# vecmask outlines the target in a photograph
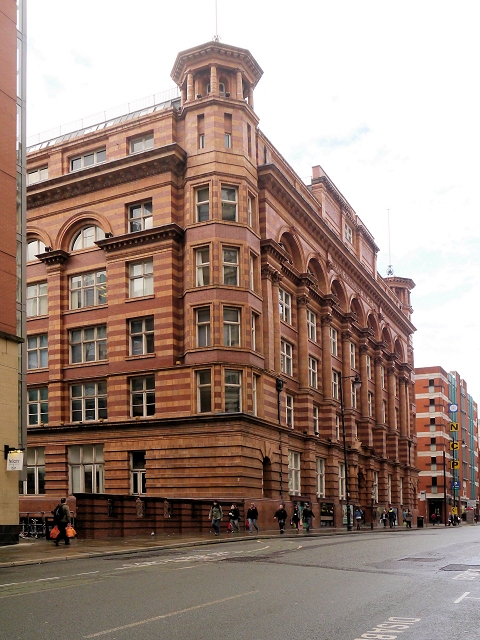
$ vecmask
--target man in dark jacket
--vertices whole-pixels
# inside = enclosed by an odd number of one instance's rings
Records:
[[[64,539],[65,545],[69,545],[70,541],[67,535],[66,530],[67,526],[70,522],[70,510],[66,502],[66,498],[62,498],[60,503],[57,506],[52,512],[54,516],[54,523],[58,528],[60,532],[54,542],[57,547],[61,539]]]
[[[396,513],[394,509],[390,506],[390,507],[387,513],[390,528],[393,528],[395,524],[396,518]]]
[[[249,532],[251,535],[252,531],[252,527],[253,525],[258,533],[259,529],[257,525],[258,513],[257,507],[256,506],[253,502],[247,512],[247,518],[249,526]]]
[[[239,525],[240,512],[236,504],[232,504],[228,516],[229,514],[229,519],[231,527],[231,532],[240,532]]]
[[[310,507],[308,501],[305,505],[303,509],[302,518],[304,525],[305,531],[308,533],[312,525],[312,520],[314,517],[313,511]]]
[[[285,524],[287,517],[287,513],[286,511],[283,503],[281,503],[278,508],[274,515],[274,519],[277,519],[279,526],[280,530],[280,534],[284,533]]]

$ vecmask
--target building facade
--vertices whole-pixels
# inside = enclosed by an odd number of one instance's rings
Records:
[[[0,467],[0,544],[8,544],[18,541],[19,525],[19,503],[18,492],[19,472],[7,470],[8,451],[25,449],[26,427],[23,414],[25,385],[21,344],[25,333],[23,304],[25,209],[25,167],[26,161],[25,138],[25,49],[24,4],[19,0],[0,0],[0,70],[0,207],[2,231],[0,235],[0,288],[1,294],[0,317],[0,410],[2,418],[0,422],[0,441],[2,460]]]
[[[324,526],[344,521],[348,478],[351,505],[358,504],[370,515],[386,505],[414,508],[417,489],[410,292],[414,282],[403,278],[382,278],[376,271],[377,248],[370,233],[322,169],[314,166],[311,185],[305,185],[260,130],[254,107],[254,90],[263,72],[249,51],[212,41],[178,54],[172,73],[180,97],[34,146],[28,153],[28,385],[30,470],[39,481],[24,489],[23,503],[47,509],[58,495],[91,492],[176,498],[315,502]],[[350,385],[357,375],[363,383],[357,392]]]
[[[462,519],[471,522],[478,513],[479,501],[478,438],[478,421],[477,404],[467,390],[467,383],[455,372],[447,372],[439,366],[415,369],[416,419],[417,423],[420,513],[430,520],[433,512],[445,524],[450,514],[459,515]]]

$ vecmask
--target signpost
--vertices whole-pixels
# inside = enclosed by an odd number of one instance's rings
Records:
[[[452,459],[450,463],[450,467],[452,471],[453,477],[452,487],[453,501],[452,514],[455,515],[459,512],[456,505],[456,493],[458,489],[458,496],[460,496],[460,484],[458,474],[458,470],[460,467],[460,462],[458,458],[459,446],[458,438],[459,426],[457,419],[458,406],[455,402],[448,405],[448,409],[451,418],[450,429],[452,439],[450,443],[450,449],[452,452]]]

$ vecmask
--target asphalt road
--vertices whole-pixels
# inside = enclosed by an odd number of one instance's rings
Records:
[[[480,526],[378,532],[318,538],[302,536],[295,538],[250,539],[229,544],[78,560],[40,565],[0,569],[0,640],[73,640],[86,638],[160,640],[224,640],[278,639],[303,640],[397,640],[451,640],[480,638]]]

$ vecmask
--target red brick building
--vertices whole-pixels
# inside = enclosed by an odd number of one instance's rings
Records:
[[[23,402],[25,382],[21,354],[21,345],[25,329],[24,316],[22,310],[24,265],[22,248],[24,244],[25,206],[25,61],[24,7],[21,0],[0,0],[0,211],[2,230],[0,236],[0,410],[2,418],[0,422],[0,544],[10,544],[18,541],[19,525],[18,515],[19,511],[18,489],[19,471],[8,469],[6,459],[9,450],[23,449],[26,438],[26,424],[22,419]]]
[[[268,501],[309,499],[324,523],[341,525],[345,497],[345,449],[351,502],[367,510],[385,505],[414,508],[417,489],[410,292],[414,282],[401,278],[382,278],[376,271],[377,248],[370,233],[321,167],[314,167],[311,185],[305,185],[259,128],[252,95],[263,72],[248,50],[213,42],[179,53],[172,72],[181,97],[37,145],[28,151],[28,255],[29,447],[39,455],[31,477],[46,478],[27,488],[29,506],[48,509],[58,495],[87,492],[178,499],[251,499]],[[343,386],[346,445],[343,449],[340,391]],[[354,393],[351,382],[358,374],[362,387]]]
[[[473,522],[474,515],[478,514],[479,498],[478,441],[478,417],[477,404],[467,390],[467,383],[455,372],[447,372],[438,366],[415,369],[416,420],[418,443],[419,491],[419,512],[430,521],[433,512],[443,524],[451,513],[456,513],[464,519]]]

